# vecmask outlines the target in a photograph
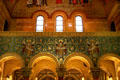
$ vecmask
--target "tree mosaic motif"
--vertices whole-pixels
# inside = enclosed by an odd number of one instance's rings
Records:
[[[24,41],[22,42],[23,46],[22,52],[25,54],[27,54],[27,56],[29,56],[34,53],[34,47],[33,47],[35,43],[36,42],[31,42],[31,40],[27,40],[26,42]]]

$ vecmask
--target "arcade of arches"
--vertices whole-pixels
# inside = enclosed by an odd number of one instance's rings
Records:
[[[0,0],[0,80],[120,80],[120,22],[120,0]]]
[[[65,80],[119,80],[120,78],[120,57],[112,53],[109,53],[104,55],[100,57],[97,64],[99,68],[99,70],[97,71],[94,69],[93,71],[94,66],[92,60],[86,55],[82,53],[73,53],[65,58],[63,62],[59,62],[57,58],[53,55],[49,53],[40,53],[32,57],[31,59],[28,67],[30,67],[31,72],[32,73],[27,72],[24,74],[24,73],[25,72],[21,73],[23,69],[21,68],[25,66],[25,62],[23,60],[21,56],[16,53],[5,53],[5,54],[1,56],[0,61],[0,70],[1,80],[25,80],[25,79],[23,75],[30,73],[29,78],[31,80],[61,80],[57,78],[62,78]],[[94,77],[94,73],[96,74]],[[62,75],[63,75],[65,76],[63,77]],[[94,79],[97,78],[99,79]]]

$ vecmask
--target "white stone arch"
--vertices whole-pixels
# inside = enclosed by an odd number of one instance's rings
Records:
[[[4,77],[5,79],[5,76],[9,75],[13,75],[12,74],[15,70],[20,69],[23,67],[24,67],[24,60],[19,54],[11,52],[9,52],[2,54],[0,57],[0,64],[1,72],[0,70],[2,78]]]
[[[30,80],[35,78],[35,77],[41,70],[48,69],[54,72],[55,74],[56,75],[57,75],[56,71],[56,67],[57,68],[59,64],[57,59],[54,55],[47,52],[43,52],[39,53],[32,57],[29,64],[29,67],[32,68],[32,74],[30,76]],[[39,66],[39,70],[38,68]],[[36,73],[36,71],[37,71],[37,72]]]
[[[97,64],[99,68],[106,72],[108,76],[112,76],[111,75],[113,76],[113,80],[117,80],[116,79],[118,75],[118,68],[120,68],[118,65],[120,65],[120,56],[116,55],[118,54],[112,53],[105,53],[105,54],[101,56],[98,60]]]
[[[0,56],[0,62],[4,62],[10,59],[14,59],[12,58],[16,59],[15,58],[19,60],[23,63],[23,67],[24,65],[24,60],[19,54],[12,52],[8,52],[3,54]]]
[[[64,61],[64,66],[69,69],[69,68],[73,67],[73,68],[77,67],[75,68],[80,70],[78,71],[82,73],[83,76],[84,74],[86,79],[87,78],[92,79],[92,74],[90,74],[91,70],[91,68],[95,67],[93,65],[93,64],[92,60],[86,55],[83,53],[75,53],[77,52],[73,53],[66,57]],[[86,66],[86,67],[85,68],[85,66]],[[84,68],[84,69],[83,70],[83,68]]]
[[[90,64],[90,67],[93,67],[93,62],[92,61],[86,54],[82,53],[75,53],[77,52],[73,53],[66,57],[64,61],[64,65],[65,65],[67,61],[73,57],[77,57],[76,56],[81,58],[85,60],[86,62]]]
[[[106,58],[107,59],[113,60],[113,58],[109,58],[112,57],[114,57],[114,60],[116,58],[118,60],[120,60],[120,56],[116,55],[118,54],[112,53],[105,53],[105,54],[100,57],[99,56],[98,63],[99,66],[100,61]]]

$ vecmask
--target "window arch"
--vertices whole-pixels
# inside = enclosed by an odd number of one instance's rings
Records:
[[[116,30],[115,23],[113,22],[111,22],[111,31],[115,32]]]
[[[83,28],[82,17],[80,16],[76,16],[75,19],[76,28],[76,32],[83,32]]]
[[[39,16],[37,17],[36,28],[36,32],[43,32],[44,22],[44,17],[43,16]]]
[[[57,16],[56,19],[56,32],[63,32],[63,17],[61,16]]]
[[[4,31],[8,31],[8,22],[9,21],[5,20],[4,25]]]

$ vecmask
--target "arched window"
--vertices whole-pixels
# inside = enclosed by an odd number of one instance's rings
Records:
[[[56,19],[56,32],[63,32],[63,17],[61,16],[57,16]]]
[[[8,31],[8,22],[9,21],[5,20],[4,25],[4,31]]]
[[[43,32],[44,22],[44,17],[42,16],[38,16],[37,19],[36,28],[36,32]]]
[[[76,16],[75,18],[76,28],[76,32],[83,32],[83,28],[82,17],[80,16]]]
[[[113,22],[111,22],[111,31],[115,32],[116,30],[115,23]]]

